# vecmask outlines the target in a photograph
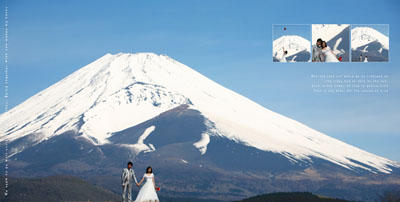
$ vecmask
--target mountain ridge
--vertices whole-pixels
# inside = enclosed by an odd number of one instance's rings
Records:
[[[115,55],[107,54],[94,62],[77,71],[59,82],[33,96],[26,101],[0,116],[0,122],[5,123],[8,128],[6,135],[12,141],[30,133],[38,134],[34,142],[44,141],[53,136],[69,130],[75,130],[96,144],[104,144],[109,143],[107,139],[114,133],[143,122],[161,113],[183,104],[188,104],[191,108],[199,110],[215,128],[210,128],[211,132],[205,132],[202,138],[207,140],[210,135],[223,136],[263,150],[280,153],[293,161],[310,161],[309,155],[326,159],[341,166],[349,168],[360,167],[375,172],[364,165],[375,167],[377,171],[389,173],[391,169],[384,165],[398,166],[396,162],[371,154],[314,130],[296,121],[271,111],[248,99],[212,81],[188,67],[166,56],[146,53],[132,54],[119,53]],[[21,151],[22,147],[11,150],[11,156]],[[33,113],[26,115],[26,108],[36,108]],[[201,149],[206,150],[206,141],[202,141]],[[0,141],[4,141],[6,136],[2,135]],[[24,114],[20,116],[12,115],[13,113]],[[49,99],[40,99],[41,96]],[[117,122],[114,117],[119,117]],[[354,163],[357,161],[363,164]]]
[[[288,52],[287,57],[286,55],[287,60],[293,62],[293,61],[300,62],[306,62],[310,60],[311,48],[311,42],[306,39],[300,36],[296,35],[284,35],[273,41],[273,55],[274,61],[279,61],[283,54],[283,47]]]
[[[378,41],[378,42],[382,43],[384,49],[389,49],[389,38],[378,31],[372,28],[368,27],[356,27],[351,30],[352,40],[352,49],[357,49],[357,48],[365,45],[374,41]]]

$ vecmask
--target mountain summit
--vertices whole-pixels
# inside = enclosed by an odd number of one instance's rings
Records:
[[[351,33],[352,49],[356,49],[370,43],[375,41],[380,43],[382,44],[382,48],[387,49],[389,49],[389,38],[375,29],[368,27],[356,27],[351,30]]]
[[[306,39],[300,36],[294,35],[286,35],[280,37],[273,42],[273,56],[275,61],[276,61],[282,57],[283,53],[283,49],[284,49],[289,52],[288,53],[286,57],[287,57],[289,61],[306,62],[310,60],[311,49],[311,42]]]

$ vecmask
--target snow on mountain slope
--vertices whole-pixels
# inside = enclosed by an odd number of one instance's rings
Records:
[[[351,45],[352,49],[356,49],[363,46],[375,41],[380,43],[384,49],[389,49],[389,38],[375,29],[368,27],[356,27],[351,30]]]
[[[349,25],[347,24],[313,24],[312,27],[312,44],[315,44],[318,38],[320,38],[325,41],[329,41],[345,29],[349,27]]]
[[[130,55],[120,55],[115,56],[108,54],[88,65],[48,88],[40,92],[1,116],[0,120],[4,125],[8,134],[13,134],[8,138],[11,141],[30,133],[42,133],[46,137],[59,134],[68,130],[77,130],[100,144],[105,143],[109,132],[118,131],[123,129],[130,125],[135,125],[153,117],[164,111],[180,105],[190,103],[188,99],[178,93],[168,90],[161,86],[140,81],[152,81],[143,73],[146,69],[136,68],[130,68],[138,63],[145,62],[150,55],[143,55],[133,60],[129,60]],[[3,135],[0,140],[4,139]],[[136,64],[129,63],[136,62]]]
[[[305,161],[311,161],[311,157],[321,158],[349,169],[356,167],[372,171],[371,167],[385,173],[391,173],[389,166],[400,167],[397,162],[372,154],[316,131],[296,121],[269,110],[246,98],[216,83],[190,68],[164,55],[158,55],[151,53],[125,54],[121,53],[115,55],[107,54],[94,62],[80,69],[59,82],[40,92],[14,108],[0,115],[0,123],[6,133],[0,136],[0,141],[4,141],[6,137],[11,141],[33,133],[40,133],[39,142],[69,130],[73,130],[80,133],[89,139],[95,144],[109,144],[108,138],[115,132],[134,126],[174,107],[186,104],[202,113],[209,123],[207,132],[203,134],[201,139],[193,145],[203,154],[207,152],[207,145],[210,141],[209,135],[225,137],[240,143],[263,150],[282,154],[294,162]],[[126,145],[137,149],[154,150],[150,145],[144,145],[140,141],[134,145]],[[155,129],[149,128],[143,135],[145,139]],[[24,151],[20,148],[13,153]]]
[[[277,58],[281,58],[283,54],[283,48],[288,51],[288,53],[287,57],[289,57],[303,51],[307,51],[307,52],[311,53],[311,45],[310,41],[300,36],[294,35],[284,35],[286,36],[282,36],[277,39],[273,41],[273,57]]]

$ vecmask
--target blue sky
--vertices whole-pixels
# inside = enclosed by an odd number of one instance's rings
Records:
[[[272,110],[299,121],[326,134],[376,154],[400,161],[400,117],[400,62],[398,57],[400,29],[398,21],[400,4],[398,1],[338,0],[331,4],[328,9],[321,9],[321,1],[306,1],[286,0],[283,6],[282,1],[195,0],[191,1],[128,1],[70,0],[66,1],[40,0],[6,0],[1,2],[1,19],[4,19],[4,6],[9,6],[9,107],[15,106],[31,96],[65,77],[73,72],[107,53],[132,52],[153,52],[167,55],[193,68],[213,80],[243,95]],[[272,24],[320,24],[322,23],[365,24],[390,24],[390,63],[351,63],[329,64],[304,63],[288,64],[272,62]],[[389,75],[390,92],[386,94],[324,94],[312,93],[310,74],[380,74]],[[0,52],[4,55],[4,44],[1,42]],[[1,82],[3,84],[4,78],[2,69]],[[4,29],[4,24],[0,23],[2,33]],[[3,33],[0,40],[4,40]]]
[[[273,25],[272,28],[272,34],[273,40],[275,40],[282,36],[287,35],[297,35],[302,37],[310,41],[311,43],[311,26],[310,24],[298,25],[294,25],[288,24],[290,25]]]

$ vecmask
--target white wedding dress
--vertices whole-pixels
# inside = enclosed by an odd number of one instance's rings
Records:
[[[143,178],[145,179],[145,182],[141,189],[139,191],[136,199],[135,202],[159,202],[159,201],[155,188],[153,181],[154,175],[152,172],[150,175],[144,174]]]
[[[330,48],[328,47],[324,48],[326,49],[322,49],[322,51],[325,56],[325,62],[339,62],[339,61],[333,53],[332,53]]]
[[[287,62],[286,57],[287,54],[283,54],[281,58],[280,62]]]

